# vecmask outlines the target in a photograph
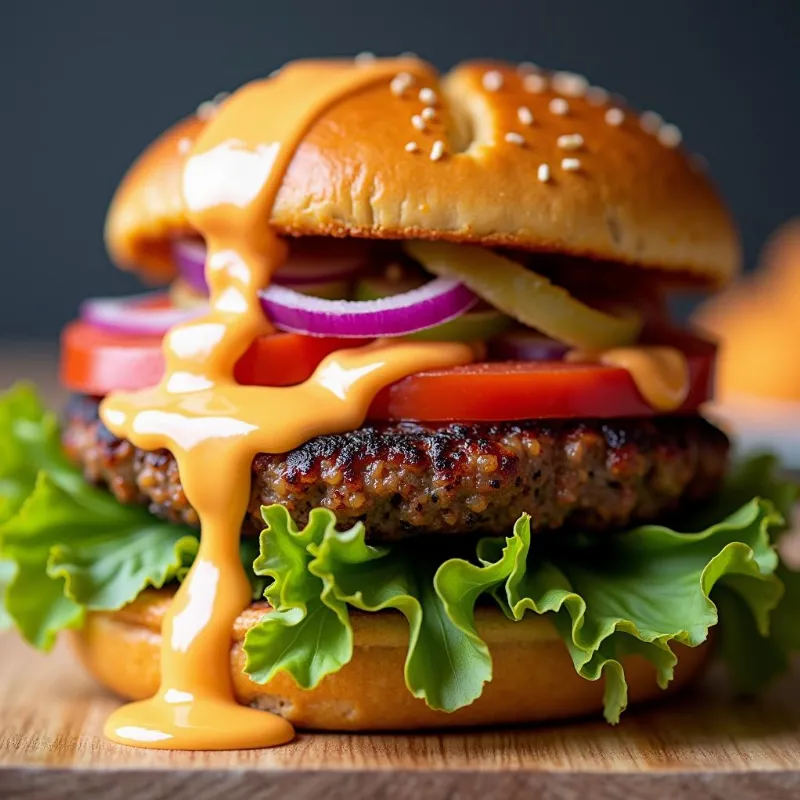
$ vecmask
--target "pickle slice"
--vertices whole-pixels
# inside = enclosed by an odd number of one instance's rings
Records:
[[[485,301],[522,323],[571,346],[599,349],[624,346],[635,342],[641,329],[641,320],[634,315],[616,316],[596,310],[575,299],[568,291],[551,283],[548,279],[507,258],[481,247],[451,244],[443,242],[409,241],[403,244],[407,253],[435,275],[457,278]]]

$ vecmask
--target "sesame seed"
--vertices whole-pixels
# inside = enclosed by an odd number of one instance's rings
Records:
[[[399,54],[400,59],[401,58],[414,59],[418,59],[419,57],[417,54],[411,51],[404,51]]]
[[[548,164],[544,163],[539,165],[537,172],[537,176],[539,181],[543,183],[549,182],[550,178],[550,168]]]
[[[445,147],[444,142],[440,140],[436,140],[433,144],[431,149],[430,156],[430,160],[434,161],[438,161],[444,156],[445,152]]]
[[[399,72],[392,80],[390,84],[390,90],[394,95],[399,96],[403,94],[414,82],[414,78],[409,72]]]
[[[590,86],[586,92],[586,98],[589,103],[597,106],[605,104],[609,98],[609,92],[601,86]]]
[[[362,51],[357,54],[354,58],[355,63],[358,65],[365,65],[374,62],[376,59],[376,54],[370,51]]]
[[[575,158],[564,158],[561,162],[561,166],[563,170],[568,171],[577,171],[581,169],[581,163],[579,159]]]
[[[534,118],[532,113],[528,107],[524,106],[520,106],[517,111],[517,116],[520,122],[524,125],[529,126],[534,123]]]
[[[564,71],[560,71],[553,74],[551,81],[555,91],[570,97],[576,97],[583,96],[589,87],[589,81],[583,76],[576,73]]]
[[[574,133],[576,134],[569,134],[558,136],[557,143],[559,148],[567,150],[578,150],[584,145],[584,139],[580,134]]]
[[[427,127],[426,123],[424,119],[421,115],[413,115],[411,118],[411,123],[415,129],[421,131],[425,131]]]
[[[551,100],[549,104],[549,110],[554,114],[561,116],[568,114],[569,110],[569,104],[564,98],[556,97]]]
[[[673,124],[665,124],[658,130],[657,137],[659,142],[666,147],[673,148],[677,147],[681,142],[683,137],[679,128]]]
[[[540,67],[536,64],[532,62],[528,61],[522,61],[517,66],[517,72],[522,75],[540,71]]]
[[[526,92],[533,93],[542,93],[547,87],[547,79],[541,75],[533,73],[535,74],[531,74],[525,75],[523,79],[523,87]]]
[[[433,121],[436,117],[436,110],[431,107],[426,107],[422,109],[421,114],[422,118],[426,121]]]
[[[621,125],[624,120],[625,115],[621,109],[614,107],[607,110],[604,116],[605,122],[609,125],[617,127]]]
[[[191,150],[192,146],[192,141],[187,137],[181,137],[178,142],[178,150],[180,154],[185,155]]]
[[[419,151],[419,147],[415,141],[409,141],[405,146],[405,151],[409,153],[415,153]]]
[[[277,77],[280,73],[282,69],[282,67],[278,67],[270,72],[268,75],[268,78],[273,78]]]
[[[216,112],[216,106],[212,101],[208,100],[202,102],[197,106],[196,115],[200,120],[209,120]]]
[[[505,141],[509,143],[515,144],[521,146],[525,144],[525,138],[520,134],[516,132],[507,132],[504,137]]]
[[[690,156],[689,162],[692,168],[697,172],[708,172],[710,166],[707,158],[701,154],[695,153]]]
[[[220,105],[228,96],[229,98],[230,93],[226,91],[221,91],[214,95],[211,102],[215,105]]]
[[[488,91],[494,92],[499,90],[503,86],[504,80],[502,73],[496,70],[491,70],[484,73],[482,77],[482,86]]]
[[[652,111],[647,111],[641,114],[640,123],[641,128],[648,133],[655,134],[663,124],[664,121],[662,116],[656,112]]]
[[[419,100],[427,106],[432,106],[437,105],[438,99],[436,92],[432,89],[428,87],[425,87],[419,90]]]

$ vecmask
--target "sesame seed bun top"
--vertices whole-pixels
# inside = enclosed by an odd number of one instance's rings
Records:
[[[680,131],[653,112],[638,115],[580,76],[492,62],[468,62],[442,77],[422,62],[416,76],[403,73],[341,100],[317,120],[302,140],[285,175],[268,224],[287,235],[354,236],[375,239],[437,239],[569,254],[625,263],[659,271],[678,282],[720,285],[738,272],[740,245],[731,218],[701,167],[680,145]],[[176,124],[145,150],[125,177],[114,198],[107,218],[106,239],[111,257],[123,268],[135,269],[156,280],[167,280],[174,274],[169,239],[194,234],[185,216],[181,190],[182,166],[215,105],[205,103],[196,115]]]

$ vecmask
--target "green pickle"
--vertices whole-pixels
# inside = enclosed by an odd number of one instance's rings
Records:
[[[404,244],[406,252],[433,274],[458,279],[489,304],[522,323],[552,338],[574,347],[604,349],[633,344],[637,340],[641,327],[641,319],[636,316],[614,316],[589,307],[573,297],[564,288],[554,285],[546,278],[509,259],[483,248],[439,242],[409,241]]]

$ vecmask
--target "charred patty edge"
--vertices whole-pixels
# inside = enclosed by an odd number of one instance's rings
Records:
[[[614,531],[633,524],[665,520],[715,493],[727,469],[729,442],[724,434],[699,415],[607,420],[535,420],[495,423],[386,423],[367,425],[350,432],[316,437],[285,454],[258,454],[253,460],[251,497],[243,532],[252,534],[262,528],[261,505],[284,504],[300,526],[314,507],[330,508],[342,528],[363,520],[370,541],[392,541],[416,535],[507,535],[523,511],[531,515],[533,532],[579,529],[588,532]],[[67,454],[81,465],[88,480],[108,487],[121,502],[146,504],[156,516],[197,527],[198,519],[183,491],[175,460],[167,450],[147,452],[111,434],[97,417],[98,399],[78,396],[68,407],[63,439]]]

